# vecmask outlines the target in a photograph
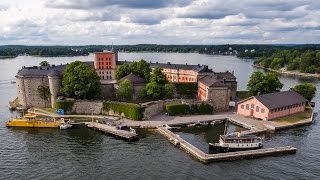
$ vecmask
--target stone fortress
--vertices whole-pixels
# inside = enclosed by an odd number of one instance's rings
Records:
[[[206,65],[172,64],[170,62],[166,63],[150,62],[150,66],[152,69],[158,67],[162,68],[167,77],[168,81],[173,83],[177,82],[182,83],[198,82],[198,99],[212,104],[219,111],[226,111],[229,107],[229,101],[236,99],[237,83],[236,78],[233,73],[228,71],[224,72],[215,72]],[[16,82],[19,105],[26,107],[55,107],[55,102],[60,94],[60,90],[63,73],[68,64],[52,65],[48,67],[35,66],[31,67],[24,67],[16,74]],[[111,51],[95,53],[95,60],[92,62],[83,62],[95,70],[101,79],[102,91],[102,97],[105,99],[110,98],[115,96],[115,90],[117,87],[117,82],[115,78],[115,74],[118,67],[123,64],[133,62],[125,61],[118,61],[118,56],[117,52]],[[142,79],[131,74],[121,79],[120,81],[126,79],[133,81],[135,95],[133,95],[133,99],[137,99],[138,90],[141,90],[146,83]],[[41,97],[38,91],[39,86],[49,87],[51,95],[50,99],[46,100]]]

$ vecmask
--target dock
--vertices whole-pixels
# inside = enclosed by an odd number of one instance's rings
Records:
[[[127,131],[125,130],[117,129],[116,126],[110,126],[110,125],[93,122],[87,122],[86,125],[89,128],[95,130],[100,131],[104,133],[111,134],[111,135],[125,139],[129,141],[133,141],[138,139],[138,134],[134,132]]]
[[[214,154],[209,154],[205,153],[191,144],[186,141],[169,130],[165,128],[161,127],[160,126],[157,130],[159,133],[168,138],[168,139],[171,143],[185,151],[192,156],[196,158],[200,161],[204,163],[214,162],[219,161],[227,161],[239,159],[252,158],[270,156],[275,156],[287,154],[292,154],[296,153],[296,148],[290,146],[280,147],[269,148],[253,150],[243,151],[233,152]]]

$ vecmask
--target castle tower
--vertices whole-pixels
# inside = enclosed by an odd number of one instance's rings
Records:
[[[97,73],[100,77],[102,81],[109,82],[115,80],[115,74],[118,57],[117,53],[113,51],[108,51],[104,52],[97,52],[95,53],[95,57],[94,66]]]
[[[49,82],[49,86],[51,95],[51,107],[54,108],[55,106],[56,101],[58,96],[60,92],[61,83],[61,79],[60,72],[56,70],[52,70],[48,75]]]

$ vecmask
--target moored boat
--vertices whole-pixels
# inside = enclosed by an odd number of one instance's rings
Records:
[[[235,133],[224,135],[220,135],[219,143],[209,143],[209,150],[217,152],[228,152],[239,151],[250,150],[259,149],[263,147],[262,139],[261,138],[254,135],[242,135],[238,132],[239,133]]]
[[[6,122],[6,126],[9,127],[22,127],[39,128],[59,128],[61,121],[53,118],[49,119],[48,118],[44,119],[40,119],[34,114],[26,114],[25,116],[16,118],[13,118]]]

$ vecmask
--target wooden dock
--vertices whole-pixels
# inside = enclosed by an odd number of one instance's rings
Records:
[[[160,127],[156,130],[161,134],[168,138],[171,143],[187,152],[189,154],[196,158],[200,161],[204,163],[206,163],[218,161],[224,161],[240,159],[248,158],[252,158],[268,156],[273,156],[287,154],[292,154],[296,153],[296,148],[290,146],[280,147],[262,149],[254,150],[243,151],[233,152],[214,154],[207,154],[197,148],[183,139],[167,129],[162,127]]]
[[[116,126],[112,126],[104,124],[93,122],[87,122],[86,125],[89,128],[99,131],[116,136],[117,137],[123,138],[130,141],[137,140],[138,138],[138,134],[134,132],[127,131],[125,130],[117,129]]]

